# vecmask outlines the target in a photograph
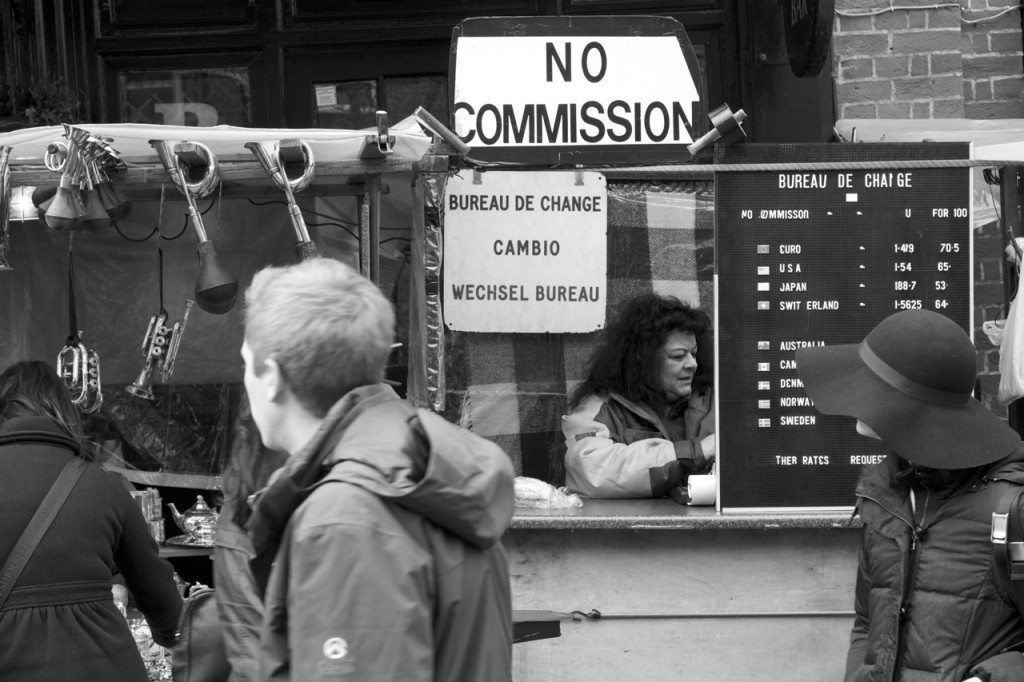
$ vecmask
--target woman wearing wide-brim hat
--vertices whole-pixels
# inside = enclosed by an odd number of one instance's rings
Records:
[[[1013,600],[1011,583],[995,557],[990,537],[993,512],[1024,486],[1024,450],[1019,435],[972,396],[977,377],[977,356],[968,336],[953,320],[932,311],[915,310],[896,313],[879,323],[860,344],[799,349],[796,356],[799,375],[815,406],[822,413],[855,417],[858,433],[881,440],[891,452],[884,462],[866,469],[857,487],[857,508],[864,525],[855,596],[856,614],[846,666],[846,680],[960,681],[966,679],[999,682],[1024,679],[1024,621]]]

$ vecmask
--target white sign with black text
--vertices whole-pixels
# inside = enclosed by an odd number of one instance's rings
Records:
[[[594,172],[464,172],[449,179],[444,199],[444,283],[443,310],[446,325],[453,330],[473,332],[536,333],[586,333],[605,326],[607,266],[607,193],[604,175]]]
[[[453,108],[455,131],[470,147],[493,147],[681,144],[693,142],[687,127],[700,95],[676,36],[628,36],[532,36],[460,37],[455,63]]]

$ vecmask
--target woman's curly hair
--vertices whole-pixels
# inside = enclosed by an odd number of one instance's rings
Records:
[[[702,393],[710,389],[713,383],[713,339],[710,319],[706,313],[681,301],[676,297],[647,293],[635,297],[624,305],[617,319],[605,329],[590,362],[590,367],[586,380],[571,394],[569,406],[572,410],[585,397],[596,392],[613,391],[632,401],[653,406],[664,405],[665,396],[658,383],[660,368],[660,350],[669,335],[676,330],[694,334],[697,342],[697,368],[693,382],[694,391]]]

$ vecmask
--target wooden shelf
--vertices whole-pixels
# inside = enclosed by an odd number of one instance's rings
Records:
[[[210,556],[212,559],[213,547],[194,547],[162,546],[159,551],[159,556],[164,558],[192,557],[197,556]]]
[[[164,472],[151,472],[128,469],[107,465],[106,469],[124,475],[130,482],[143,485],[199,489],[206,490],[216,490],[219,486],[219,476],[188,474],[180,474]]]

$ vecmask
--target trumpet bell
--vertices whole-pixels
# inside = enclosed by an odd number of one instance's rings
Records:
[[[85,212],[83,222],[83,228],[88,231],[95,232],[101,231],[109,227],[111,218],[104,207],[101,200],[99,193],[95,188],[83,191]]]
[[[198,243],[199,265],[199,271],[195,287],[195,299],[200,308],[211,314],[224,314],[231,310],[235,305],[238,289],[238,281],[220,265],[213,243],[209,241]]]
[[[54,230],[72,229],[78,226],[81,222],[85,212],[81,197],[77,190],[62,185],[58,189],[49,206],[45,211],[45,222],[48,227]]]
[[[152,391],[152,376],[154,363],[148,361],[137,378],[132,384],[125,387],[126,391],[133,396],[150,401],[155,401],[156,399]]]

